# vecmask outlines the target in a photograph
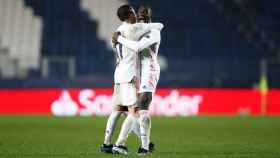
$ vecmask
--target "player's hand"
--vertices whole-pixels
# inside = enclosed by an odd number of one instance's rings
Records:
[[[118,42],[117,41],[117,40],[120,34],[121,36],[121,33],[119,32],[114,32],[112,37],[112,41],[114,48]]]

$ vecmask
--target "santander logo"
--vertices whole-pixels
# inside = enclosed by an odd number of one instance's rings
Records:
[[[162,116],[190,116],[197,115],[199,111],[199,106],[202,101],[202,96],[198,95],[191,96],[185,95],[180,95],[178,91],[176,90],[172,90],[169,95],[163,97],[163,96],[156,95],[154,96],[150,110],[153,115]]]
[[[67,90],[63,90],[61,94],[61,95],[58,100],[54,101],[51,106],[51,112],[56,116],[75,116],[77,114],[78,110],[78,104],[74,101],[72,99],[68,91]]]
[[[105,116],[109,115],[112,109],[112,95],[96,93],[96,91],[89,89],[85,89],[78,92],[77,100],[74,100],[72,94],[71,96],[71,91],[63,90],[57,100],[54,101],[51,106],[51,111],[53,115],[58,116],[74,116],[78,115],[83,116]],[[168,95],[164,96],[157,94],[154,95],[153,100],[150,107],[150,111],[152,115],[161,116],[171,116],[169,117],[178,116],[190,116],[197,115],[199,111],[199,107],[204,98],[200,95],[186,95],[180,94],[178,90],[171,90]]]

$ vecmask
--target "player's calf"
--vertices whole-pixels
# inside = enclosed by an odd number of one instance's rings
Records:
[[[141,140],[142,146],[140,147],[146,150],[149,150],[150,137],[151,121],[151,120],[148,109],[152,99],[152,93],[150,92],[143,92],[145,93],[141,93],[139,97],[138,108],[139,106],[139,120],[141,136]]]

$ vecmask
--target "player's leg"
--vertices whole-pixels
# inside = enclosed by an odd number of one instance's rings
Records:
[[[122,104],[128,106],[129,112],[126,118],[123,123],[117,140],[114,147],[113,148],[113,153],[122,154],[128,154],[127,149],[125,146],[125,142],[127,138],[133,124],[137,118],[137,114],[136,113],[137,107],[135,107],[137,100],[136,88],[134,83],[132,82],[130,83],[121,84],[121,88],[120,88],[122,96],[121,94],[121,96]]]
[[[141,136],[141,147],[146,150],[149,151],[150,136],[151,124],[151,119],[148,109],[149,111],[149,106],[152,100],[152,92],[145,92],[140,94],[139,99],[138,105],[139,107],[139,120]]]
[[[120,146],[124,146],[125,144],[126,138],[127,140],[128,135],[130,132],[134,123],[136,122],[134,121],[137,121],[136,111],[135,107],[130,107],[129,110],[129,112],[127,116],[122,125],[121,130],[119,134],[119,136],[115,144],[115,145]]]
[[[112,149],[113,145],[112,146],[111,141],[115,128],[115,126],[118,120],[120,115],[121,115],[122,111],[114,110],[113,110],[109,117],[107,121],[105,132],[105,135],[104,142],[100,148],[100,151],[106,153],[112,153]]]
[[[135,119],[132,125],[131,130],[129,133],[133,132],[138,138],[140,141],[141,143],[141,134],[140,129],[139,118],[137,119]],[[154,143],[150,141],[149,146],[149,151],[152,152],[155,150],[155,145]],[[141,147],[141,146],[140,144],[139,151]]]
[[[119,89],[119,85],[115,85],[114,88],[113,99],[112,104],[113,102],[113,109],[107,121],[105,132],[104,142],[103,143],[101,147],[100,146],[100,151],[106,153],[112,153],[112,148],[113,146],[111,142],[112,138],[115,128],[115,127],[120,116],[127,107],[118,106],[121,104],[119,97],[120,93]]]
[[[109,145],[111,144],[112,137],[115,130],[116,125],[118,120],[122,113],[124,113],[126,111],[122,106],[118,106],[114,108],[109,117],[107,121],[106,127],[104,140],[104,144]]]
[[[126,146],[125,148],[125,143],[130,132],[133,124],[137,118],[136,119],[135,112],[135,108],[129,108],[129,112],[126,118],[123,123],[117,140],[113,149],[113,152],[120,154],[125,154],[126,156],[127,152],[128,152]]]
[[[138,119],[135,119],[132,125],[131,129],[129,133],[133,132],[139,139],[140,140],[141,140],[140,125]]]
[[[151,72],[153,73],[147,72],[143,72],[142,74],[138,100],[139,114],[139,120],[141,136],[141,148],[139,148],[138,153],[138,154],[142,155],[148,154],[148,153],[153,151],[154,149],[154,144],[150,142],[151,121],[151,118],[149,112],[149,107],[152,101],[152,98],[155,91],[159,76],[159,72]]]

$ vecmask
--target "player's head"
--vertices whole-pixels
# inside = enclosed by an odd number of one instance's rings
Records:
[[[125,21],[131,23],[136,23],[136,15],[134,10],[132,6],[128,5],[122,5],[122,6],[118,8],[117,13],[118,16],[121,21]]]
[[[141,5],[138,10],[138,21],[141,22],[147,23],[151,22],[152,12],[152,11],[151,7],[143,5]]]

